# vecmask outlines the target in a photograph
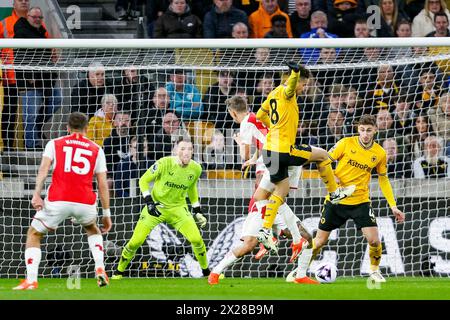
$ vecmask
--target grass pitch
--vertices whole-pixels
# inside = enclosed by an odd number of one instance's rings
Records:
[[[126,279],[111,281],[108,287],[98,288],[94,279],[81,279],[80,289],[69,289],[67,285],[67,279],[39,279],[39,290],[29,291],[13,291],[12,288],[20,282],[15,279],[0,279],[0,300],[143,300],[312,300],[381,300],[450,300],[450,278],[419,278],[400,277],[396,278],[387,278],[387,282],[381,285],[380,289],[368,289],[366,278],[339,278],[334,284],[308,285],[300,285],[286,282],[283,278],[260,279],[224,278],[217,286],[209,286],[206,279],[155,278],[147,279]]]

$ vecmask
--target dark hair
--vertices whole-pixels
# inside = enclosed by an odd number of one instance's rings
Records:
[[[397,31],[399,29],[400,25],[407,24],[410,26],[411,26],[411,22],[409,20],[405,19],[400,19],[402,20],[398,21],[395,27],[395,31]]]
[[[435,13],[434,18],[434,23],[436,23],[436,21],[437,17],[442,16],[440,17],[445,17],[446,21],[449,22],[449,21],[448,17],[446,13],[442,11],[438,11],[440,12]]]
[[[358,18],[357,20],[356,18],[355,25],[358,24],[367,24],[367,19],[363,18]]]
[[[375,116],[367,114],[365,114],[361,116],[357,123],[357,125],[371,125],[376,127],[376,120]]]
[[[283,22],[287,22],[287,20],[285,16],[281,15],[277,14],[279,15],[276,15],[272,16],[271,21],[272,24],[274,24],[274,23],[279,21]]]
[[[78,112],[74,112],[69,115],[68,124],[69,128],[76,131],[83,131],[87,126],[89,121],[87,116],[83,113]]]

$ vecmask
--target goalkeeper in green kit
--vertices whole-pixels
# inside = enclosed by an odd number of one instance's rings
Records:
[[[202,269],[204,276],[209,276],[209,271],[205,245],[197,225],[202,229],[206,226],[207,220],[202,214],[198,196],[197,183],[202,171],[201,166],[192,159],[193,146],[191,141],[179,140],[176,146],[176,156],[163,157],[154,163],[139,180],[139,186],[146,204],[142,211],[131,238],[123,249],[117,269],[112,279],[121,279],[126,268],[134,257],[137,250],[143,243],[151,231],[160,223],[168,223],[178,231],[191,243],[194,254]],[[188,196],[192,206],[193,214],[189,212],[186,201],[186,196]],[[148,184],[154,180],[154,185],[151,191]]]

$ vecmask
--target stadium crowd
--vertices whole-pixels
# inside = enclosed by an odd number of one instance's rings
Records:
[[[110,186],[114,185],[115,196],[130,196],[129,179],[137,178],[158,159],[171,154],[174,143],[181,137],[191,137],[196,147],[195,157],[207,170],[241,169],[238,147],[239,138],[234,133],[237,128],[227,110],[225,100],[235,95],[244,95],[255,113],[270,92],[285,79],[279,72],[222,70],[212,77],[216,80],[202,89],[195,80],[195,72],[180,68],[161,72],[155,80],[137,68],[128,67],[119,72],[108,71],[100,62],[92,62],[85,73],[80,72],[71,88],[69,112],[79,111],[89,115],[88,137],[104,148],[107,158]],[[300,109],[300,124],[296,143],[316,145],[329,150],[339,139],[356,133],[354,123],[363,114],[376,114],[378,131],[377,140],[387,151],[389,174],[396,178],[450,178],[450,102],[448,61],[422,63],[370,66],[363,63],[352,69],[314,69],[310,78],[301,80],[297,90],[297,98]],[[304,0],[190,1],[183,0],[157,1],[147,0],[147,8],[150,34],[157,38],[281,38],[400,37],[423,36],[432,37],[449,36],[449,13],[445,0],[407,1],[384,0],[378,1],[335,0],[319,1]],[[2,116],[2,137],[5,151],[17,149],[14,144],[19,104],[24,126],[24,147],[28,150],[43,150],[42,126],[62,105],[61,89],[56,84],[57,74],[41,71],[12,72],[4,70],[5,101]],[[294,54],[307,66],[338,64],[351,54],[362,62],[379,61],[392,55],[410,57],[418,53],[416,48],[390,50],[367,48],[351,53],[342,49],[324,48],[300,50]],[[30,8],[29,0],[14,0],[13,19],[1,21],[0,34],[7,37],[49,38],[39,8]],[[31,54],[48,64],[57,62],[57,53],[50,51],[36,52],[2,49],[2,60],[24,65]],[[273,49],[259,48],[252,51],[252,65],[265,66],[278,51]],[[376,29],[371,28],[366,10],[370,4],[378,4],[381,11],[381,26]],[[132,16],[136,3],[122,0],[117,2],[117,10],[120,20]],[[434,55],[440,49],[428,48]]]

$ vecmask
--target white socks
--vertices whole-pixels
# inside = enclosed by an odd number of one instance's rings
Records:
[[[100,268],[98,267],[104,268],[104,259],[103,242],[102,235],[100,234],[96,234],[88,237],[88,241],[90,250],[92,254],[95,264],[95,269]]]
[[[33,282],[37,281],[38,272],[39,266],[41,259],[41,250],[42,249],[33,247],[31,248],[27,248],[25,251],[25,262],[26,266],[27,274],[26,278],[28,282]]]
[[[298,265],[296,278],[301,278],[306,276],[306,272],[309,266],[313,251],[313,249],[311,248],[304,248],[302,252],[298,258]]]
[[[216,265],[212,271],[212,273],[220,274],[231,265],[239,259],[234,255],[233,251],[229,251],[223,259]]]
[[[292,235],[292,239],[295,244],[299,243],[301,239],[301,235],[297,225],[297,220],[295,215],[289,206],[285,203],[284,203],[279,207],[278,211],[278,215],[279,213],[283,218],[286,224]]]

